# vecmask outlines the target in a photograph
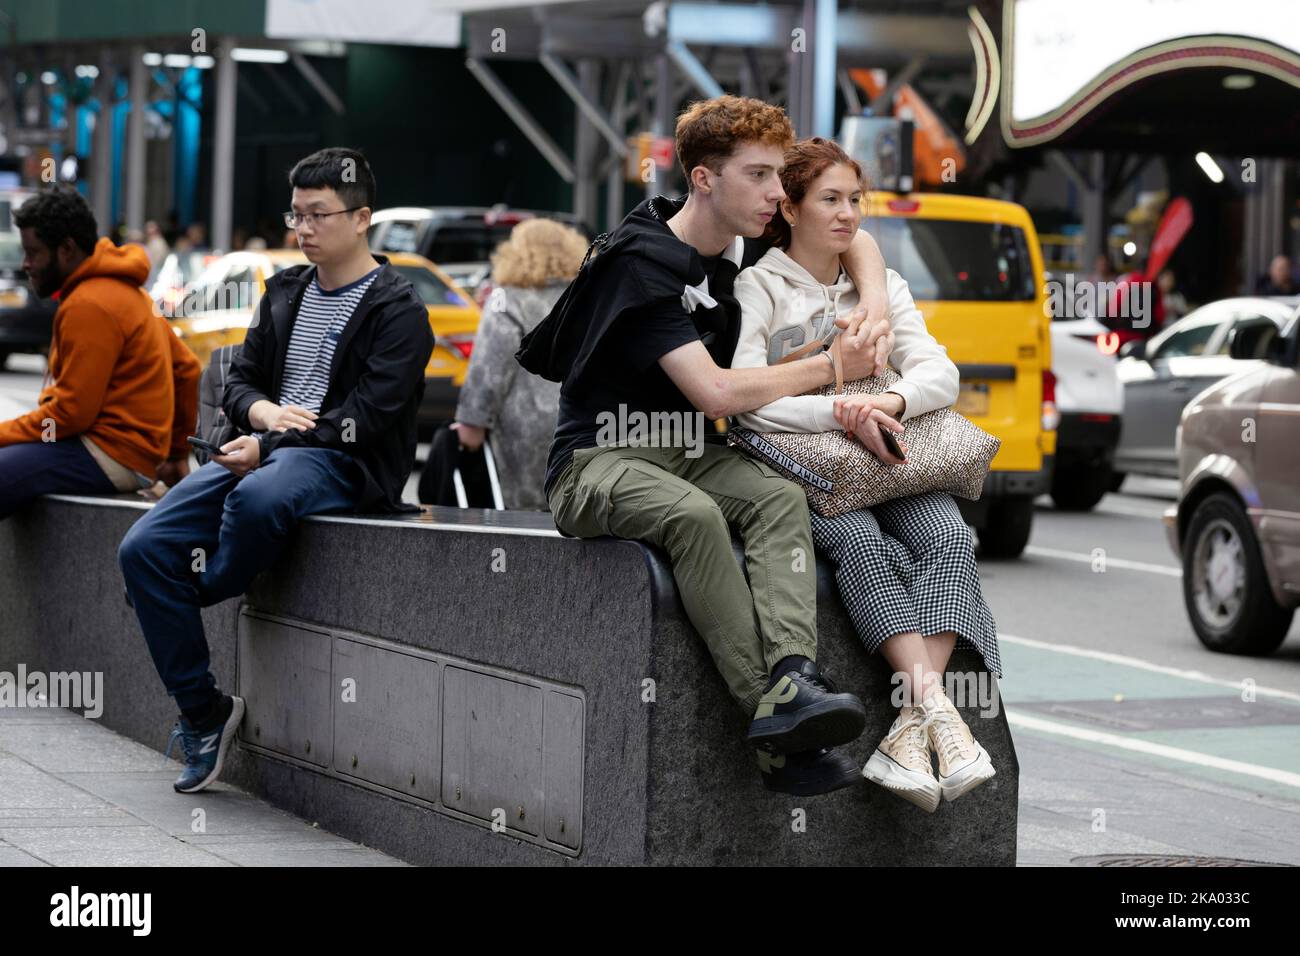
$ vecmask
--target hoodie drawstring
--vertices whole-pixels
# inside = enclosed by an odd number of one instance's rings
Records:
[[[828,348],[830,343],[826,342],[828,336],[833,337],[832,332],[835,328],[835,323],[838,318],[840,297],[848,290],[841,289],[837,290],[832,302],[829,298],[827,287],[822,286],[824,301],[823,315],[817,331],[817,336]],[[839,334],[836,329],[835,334]]]

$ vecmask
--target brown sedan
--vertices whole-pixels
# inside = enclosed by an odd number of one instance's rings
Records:
[[[1182,559],[1184,596],[1189,618],[1200,640],[1212,650],[1237,654],[1268,654],[1284,641],[1300,598],[1300,311],[1279,331],[1265,326],[1241,330],[1228,347],[1233,358],[1254,360],[1246,369],[1206,389],[1185,407],[1178,430],[1180,501],[1164,515],[1171,546]]]

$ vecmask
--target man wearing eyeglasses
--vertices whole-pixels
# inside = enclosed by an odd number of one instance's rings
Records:
[[[304,158],[291,170],[292,208],[284,216],[311,265],[294,266],[270,278],[244,342],[233,361],[222,403],[227,416],[243,434],[223,445],[213,459],[176,485],[125,537],[118,551],[127,591],[163,683],[182,713],[172,737],[181,741],[185,767],[173,788],[184,793],[199,791],[215,780],[244,710],[242,699],[220,692],[212,673],[199,609],[244,593],[256,574],[272,565],[290,532],[305,516],[330,512],[393,512],[413,509],[400,500],[416,454],[416,415],[424,389],[424,372],[434,344],[426,309],[409,281],[368,249],[367,233],[375,200],[375,180],[365,157],[354,149],[328,148]]]

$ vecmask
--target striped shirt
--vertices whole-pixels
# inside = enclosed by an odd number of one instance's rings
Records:
[[[355,282],[331,291],[323,290],[315,277],[304,293],[292,331],[285,359],[279,405],[294,405],[319,413],[328,388],[334,350],[358,303],[383,267],[377,267]]]

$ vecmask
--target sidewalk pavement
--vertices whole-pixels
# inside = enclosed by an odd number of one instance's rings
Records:
[[[1021,866],[1065,866],[1098,865],[1098,858],[1159,856],[1234,859],[1267,864],[1300,865],[1300,802],[1247,782],[1212,779],[1175,762],[1137,761],[1111,751],[1065,743],[1012,727],[1021,772],[1018,820],[1017,863]]]
[[[401,861],[323,830],[221,782],[198,794],[175,794],[171,785],[182,767],[153,750],[65,709],[0,708],[0,866],[402,866]]]
[[[0,866],[402,866],[403,862],[323,830],[222,782],[193,796],[177,794],[170,788],[181,767],[175,760],[164,764],[161,754],[67,710],[0,708]],[[1019,865],[1072,866],[1098,856],[1140,854],[1215,856],[1300,865],[1300,803],[1260,789],[1207,779],[1175,765],[1144,764],[1093,748],[1073,746],[1020,731],[1015,736],[1022,774],[1018,858]],[[1095,826],[1099,806],[1107,811],[1104,830]]]

